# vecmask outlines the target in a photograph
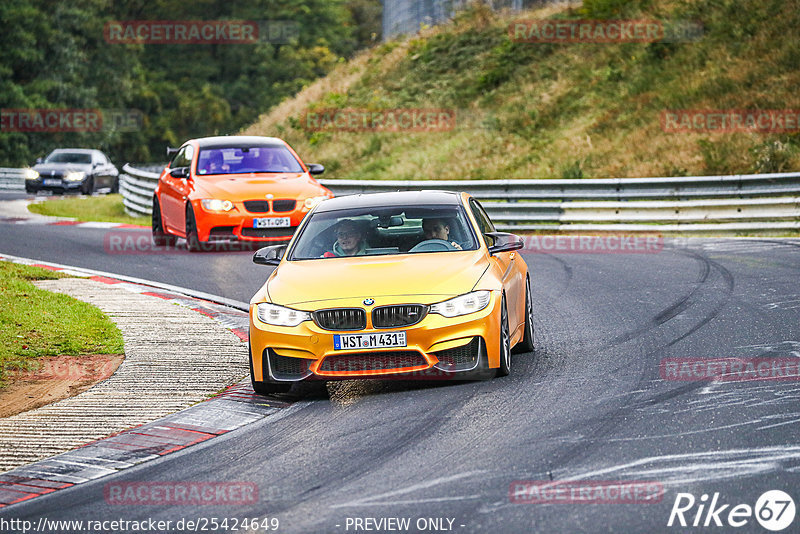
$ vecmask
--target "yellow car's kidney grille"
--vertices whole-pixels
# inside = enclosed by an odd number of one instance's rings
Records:
[[[338,308],[315,311],[312,315],[317,325],[321,328],[328,330],[361,330],[366,328],[366,314],[364,310],[360,308]]]
[[[372,310],[372,319],[373,327],[378,328],[386,328],[407,327],[418,323],[424,318],[428,310],[427,306],[415,304],[416,305],[394,305],[378,307]]]
[[[396,351],[373,353],[337,355],[328,356],[319,367],[319,372],[340,373],[360,373],[372,371],[382,371],[386,370],[416,368],[429,365],[427,361],[423,355],[417,351],[406,350],[404,351]]]

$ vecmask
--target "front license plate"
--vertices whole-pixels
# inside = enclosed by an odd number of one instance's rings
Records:
[[[48,186],[58,186],[62,185],[62,181],[59,179],[43,179],[43,185]]]
[[[257,218],[253,220],[253,228],[281,228],[290,226],[290,217],[282,217],[276,218]]]
[[[339,334],[334,334],[334,350],[340,350],[369,349],[381,348],[404,347],[407,345],[406,338],[406,332],[390,332],[363,334],[349,334],[345,335]]]

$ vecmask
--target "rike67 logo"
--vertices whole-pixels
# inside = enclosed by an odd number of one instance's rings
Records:
[[[678,493],[673,504],[667,526],[696,527],[729,527],[738,528],[750,524],[753,518],[765,529],[775,532],[785,530],[794,522],[796,511],[795,504],[791,496],[781,490],[771,490],[762,494],[757,500],[754,507],[747,504],[732,505],[723,501],[717,491],[709,500],[709,494],[703,494],[698,500],[691,493]]]

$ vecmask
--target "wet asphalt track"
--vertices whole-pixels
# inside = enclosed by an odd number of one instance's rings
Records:
[[[278,517],[281,532],[365,532],[347,526],[347,518],[410,518],[413,532],[418,518],[451,518],[454,532],[670,532],[667,522],[677,492],[719,495],[720,504],[753,504],[765,490],[784,489],[800,504],[800,382],[679,382],[661,380],[658,367],[663,358],[759,357],[800,358],[800,241],[703,239],[677,243],[656,254],[525,254],[532,271],[537,351],[514,357],[512,375],[495,381],[435,385],[364,381],[330,384],[327,393],[308,393],[286,417],[254,424],[227,435],[115,475],[113,481],[249,481],[259,485],[260,503],[247,506],[148,507],[108,505],[102,496],[107,477],[0,511],[0,519],[149,519]],[[103,251],[104,230],[0,223],[0,252],[91,268],[188,287],[246,302],[269,272],[250,263],[251,252],[225,254],[117,255]],[[659,504],[514,504],[509,501],[509,484],[516,480],[549,480],[660,481],[666,492]],[[699,531],[765,532],[752,517],[742,529],[708,527]],[[798,532],[799,517],[786,532]]]

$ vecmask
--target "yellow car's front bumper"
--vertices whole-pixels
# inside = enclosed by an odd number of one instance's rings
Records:
[[[489,304],[482,311],[451,318],[429,312],[419,323],[406,327],[383,329],[373,328],[369,320],[365,329],[356,331],[332,331],[321,328],[313,321],[306,321],[295,327],[282,327],[270,325],[258,320],[255,303],[250,307],[250,342],[254,381],[295,381],[314,377],[323,379],[383,377],[394,375],[412,378],[433,376],[429,371],[439,371],[446,376],[471,369],[454,366],[449,362],[441,362],[437,355],[448,354],[449,350],[469,346],[472,351],[477,344],[479,352],[485,353],[490,368],[498,368],[500,355],[500,292],[493,291]],[[406,332],[406,347],[359,350],[338,350],[334,348],[334,334],[360,334],[398,332]],[[288,377],[270,366],[277,360],[302,371]],[[366,363],[371,358],[380,359],[381,363],[376,367]],[[412,297],[395,302],[399,304],[414,303]],[[372,308],[363,306],[369,318]],[[341,307],[354,307],[340,302]]]

